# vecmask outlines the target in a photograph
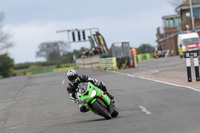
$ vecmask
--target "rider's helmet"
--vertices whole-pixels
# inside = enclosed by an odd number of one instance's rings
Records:
[[[68,80],[72,82],[73,84],[75,82],[78,77],[78,72],[74,69],[72,69],[67,72],[67,76]]]

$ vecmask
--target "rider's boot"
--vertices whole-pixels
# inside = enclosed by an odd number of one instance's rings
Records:
[[[88,109],[84,106],[84,105],[79,103],[79,106],[80,112],[84,113],[90,110]]]

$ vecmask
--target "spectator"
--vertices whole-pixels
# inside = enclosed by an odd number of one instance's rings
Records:
[[[94,54],[92,50],[90,51],[89,52],[89,56],[93,56]]]

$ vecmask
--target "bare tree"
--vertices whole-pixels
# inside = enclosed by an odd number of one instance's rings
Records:
[[[187,0],[167,0],[172,6],[176,7],[180,5]]]
[[[11,42],[9,41],[11,36],[11,34],[9,34],[9,33],[2,30],[3,25],[2,27],[1,23],[4,19],[4,15],[1,11],[0,13],[0,54],[4,51],[8,50],[10,47],[13,47],[13,42]]]

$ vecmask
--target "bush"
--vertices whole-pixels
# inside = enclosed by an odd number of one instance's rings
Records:
[[[11,58],[6,54],[2,55],[0,55],[0,75],[2,75],[4,77],[8,77],[13,76],[14,72],[13,68],[14,66],[14,60]]]
[[[59,61],[58,63],[57,61],[56,68],[62,68],[61,62]]]
[[[29,67],[29,70],[32,72],[38,72],[43,70],[42,67],[42,66],[37,65],[33,65]]]
[[[16,64],[14,67],[15,70],[24,69],[26,69],[30,67],[31,63],[25,63],[21,64]]]

